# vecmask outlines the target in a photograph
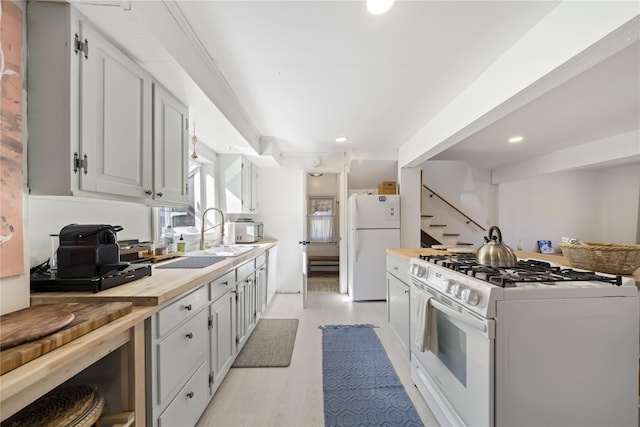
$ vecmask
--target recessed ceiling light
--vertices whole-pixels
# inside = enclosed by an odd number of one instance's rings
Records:
[[[516,143],[522,142],[524,138],[521,136],[516,136],[509,139],[508,142],[513,144]]]
[[[338,136],[335,140],[336,142],[341,143],[346,142],[348,138],[343,136],[339,137]]]
[[[366,5],[367,11],[371,14],[376,15],[380,15],[385,13],[389,11],[395,2],[395,0],[367,0]]]

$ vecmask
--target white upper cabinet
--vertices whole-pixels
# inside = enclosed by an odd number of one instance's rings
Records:
[[[106,38],[69,4],[46,2],[29,2],[27,15],[28,47],[28,93],[29,117],[28,163],[29,185],[32,194],[106,197],[152,204],[186,204],[187,186],[187,109],[162,89],[158,88],[154,106],[152,76]]]
[[[80,190],[139,198],[145,196],[145,192],[152,189],[152,146],[151,119],[152,81],[150,75],[111,44],[86,22],[81,22],[81,35],[84,45],[80,66],[80,154],[86,162],[80,175]]]
[[[238,213],[253,214],[257,213],[258,208],[257,203],[257,167],[252,164],[249,160],[242,156],[237,155],[219,154],[219,191],[223,210],[228,213]]]
[[[159,205],[177,204],[186,204],[188,192],[188,109],[160,85],[155,82],[154,86],[153,137],[154,142],[153,155],[154,173],[152,198]]]

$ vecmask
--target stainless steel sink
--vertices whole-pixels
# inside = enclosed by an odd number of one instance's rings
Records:
[[[247,252],[256,248],[258,246],[252,245],[224,245],[220,246],[216,246],[199,251],[188,255],[195,256],[216,256],[233,257],[241,255]]]

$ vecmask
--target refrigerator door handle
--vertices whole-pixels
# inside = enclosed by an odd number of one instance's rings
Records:
[[[357,238],[358,234],[356,230],[353,234],[353,238],[354,242],[353,241],[354,255],[354,262],[357,262],[358,258],[358,249]]]

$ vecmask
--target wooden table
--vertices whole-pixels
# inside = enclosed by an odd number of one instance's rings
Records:
[[[121,348],[121,404],[123,413],[113,418],[124,425],[146,426],[145,391],[145,342],[144,321],[155,311],[155,307],[134,307],[132,312],[105,325],[5,374],[0,377],[0,419],[4,420],[113,351]]]

